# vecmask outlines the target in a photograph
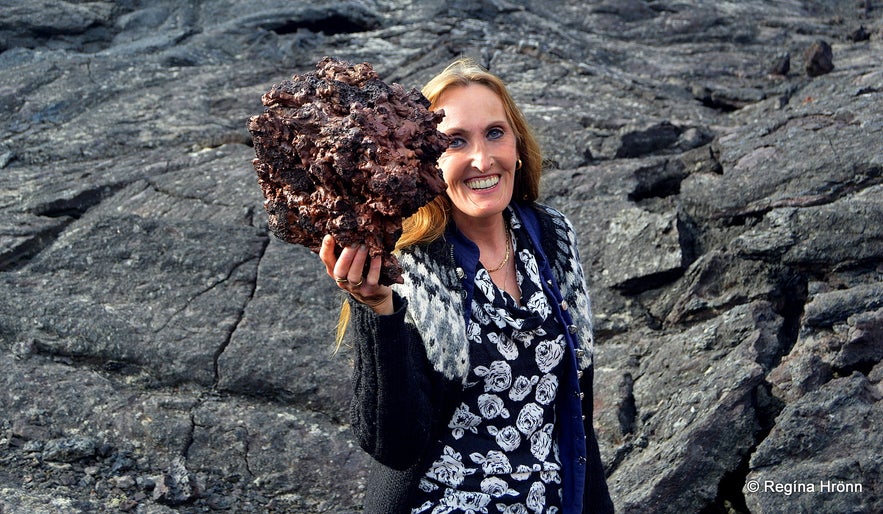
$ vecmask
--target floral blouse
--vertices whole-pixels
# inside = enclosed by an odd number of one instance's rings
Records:
[[[420,480],[414,514],[483,513],[534,514],[559,512],[561,503],[561,481],[556,429],[555,402],[566,344],[560,325],[556,322],[542,286],[537,263],[530,249],[529,237],[510,210],[510,223],[516,261],[516,276],[522,295],[522,306],[493,283],[488,272],[480,264],[477,270],[471,322],[468,327],[471,369],[461,402],[449,422],[448,430],[437,444],[438,456]]]

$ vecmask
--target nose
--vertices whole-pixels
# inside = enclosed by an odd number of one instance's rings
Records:
[[[484,143],[480,141],[473,145],[471,157],[472,166],[480,172],[483,173],[490,172],[493,165],[493,157]]]

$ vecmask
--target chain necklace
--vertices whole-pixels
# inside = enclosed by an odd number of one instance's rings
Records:
[[[488,273],[492,273],[496,272],[500,270],[508,263],[510,257],[511,237],[510,232],[507,228],[506,233],[506,250],[505,255],[502,261],[499,265],[492,269],[487,269]]]

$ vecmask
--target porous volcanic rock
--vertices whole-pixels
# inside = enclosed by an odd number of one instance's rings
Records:
[[[288,242],[302,244],[317,253],[324,235],[332,234],[339,245],[367,244],[370,257],[382,256],[381,284],[402,283],[401,270],[392,252],[402,231],[402,219],[412,214],[443,191],[446,187],[436,162],[447,147],[448,137],[435,129],[444,113],[427,111],[430,102],[415,89],[407,91],[399,84],[386,85],[368,63],[351,64],[325,56],[317,65],[315,72],[295,76],[275,86],[261,98],[266,112],[250,118],[248,127],[253,135],[256,157],[253,161],[266,202],[270,228],[276,236]]]

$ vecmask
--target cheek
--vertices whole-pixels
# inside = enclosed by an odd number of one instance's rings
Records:
[[[454,160],[447,156],[443,154],[438,161],[438,165],[442,172],[443,179],[448,184],[452,178],[454,167],[453,168]]]
[[[508,150],[507,155],[511,160],[513,168],[518,158],[518,147],[517,142],[513,137],[512,140],[508,142]]]
[[[514,169],[518,156],[517,146],[514,138],[507,138],[506,140],[502,140],[494,147],[493,152],[494,158],[499,165],[506,170],[510,170]]]

